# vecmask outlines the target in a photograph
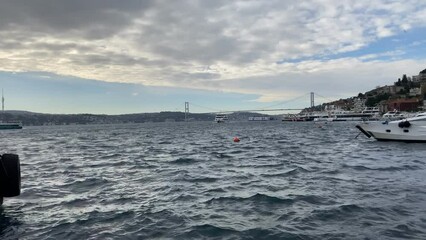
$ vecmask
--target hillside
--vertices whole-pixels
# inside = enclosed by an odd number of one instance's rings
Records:
[[[48,114],[23,111],[10,110],[0,114],[0,120],[5,121],[18,121],[22,122],[24,126],[29,126],[33,125],[37,126],[44,125],[64,125],[87,124],[104,124],[127,123],[161,122],[181,122],[185,121],[185,114],[182,112],[168,112],[168,111],[156,113],[142,113],[113,115],[91,114]],[[189,113],[187,117],[188,121],[213,121],[215,117],[215,114],[207,113]],[[245,112],[236,112],[228,115],[230,120],[239,121],[243,121],[248,119],[248,117],[255,116],[268,116],[264,114]]]

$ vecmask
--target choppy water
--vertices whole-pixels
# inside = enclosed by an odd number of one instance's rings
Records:
[[[20,154],[22,167],[22,196],[15,198],[8,198],[0,209],[0,239],[185,239],[398,239],[403,238],[426,239],[426,144],[385,143],[367,139],[363,136],[354,139],[358,132],[353,123],[332,123],[321,129],[312,123],[250,122],[220,124],[203,122],[199,123],[170,123],[127,125],[68,126],[58,127],[29,127],[20,131],[1,131],[0,151]],[[233,136],[240,136],[241,142],[235,144],[232,140]]]

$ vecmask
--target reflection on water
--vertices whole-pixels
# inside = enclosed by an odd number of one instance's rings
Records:
[[[12,207],[0,206],[0,235],[1,239],[14,239],[19,235],[21,223],[18,219],[23,216],[17,210]],[[5,204],[9,203],[8,202],[7,199],[4,200]]]

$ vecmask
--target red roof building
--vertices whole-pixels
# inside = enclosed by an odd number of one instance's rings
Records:
[[[409,112],[418,111],[419,107],[423,104],[422,103],[419,99],[415,98],[410,98],[412,99],[398,99],[388,100],[387,104],[388,110],[389,111],[397,110],[400,111],[405,111]]]

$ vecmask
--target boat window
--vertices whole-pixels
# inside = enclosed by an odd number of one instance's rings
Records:
[[[410,131],[407,129],[402,130],[407,133]]]
[[[389,129],[387,129],[386,132],[391,132],[391,130]]]

